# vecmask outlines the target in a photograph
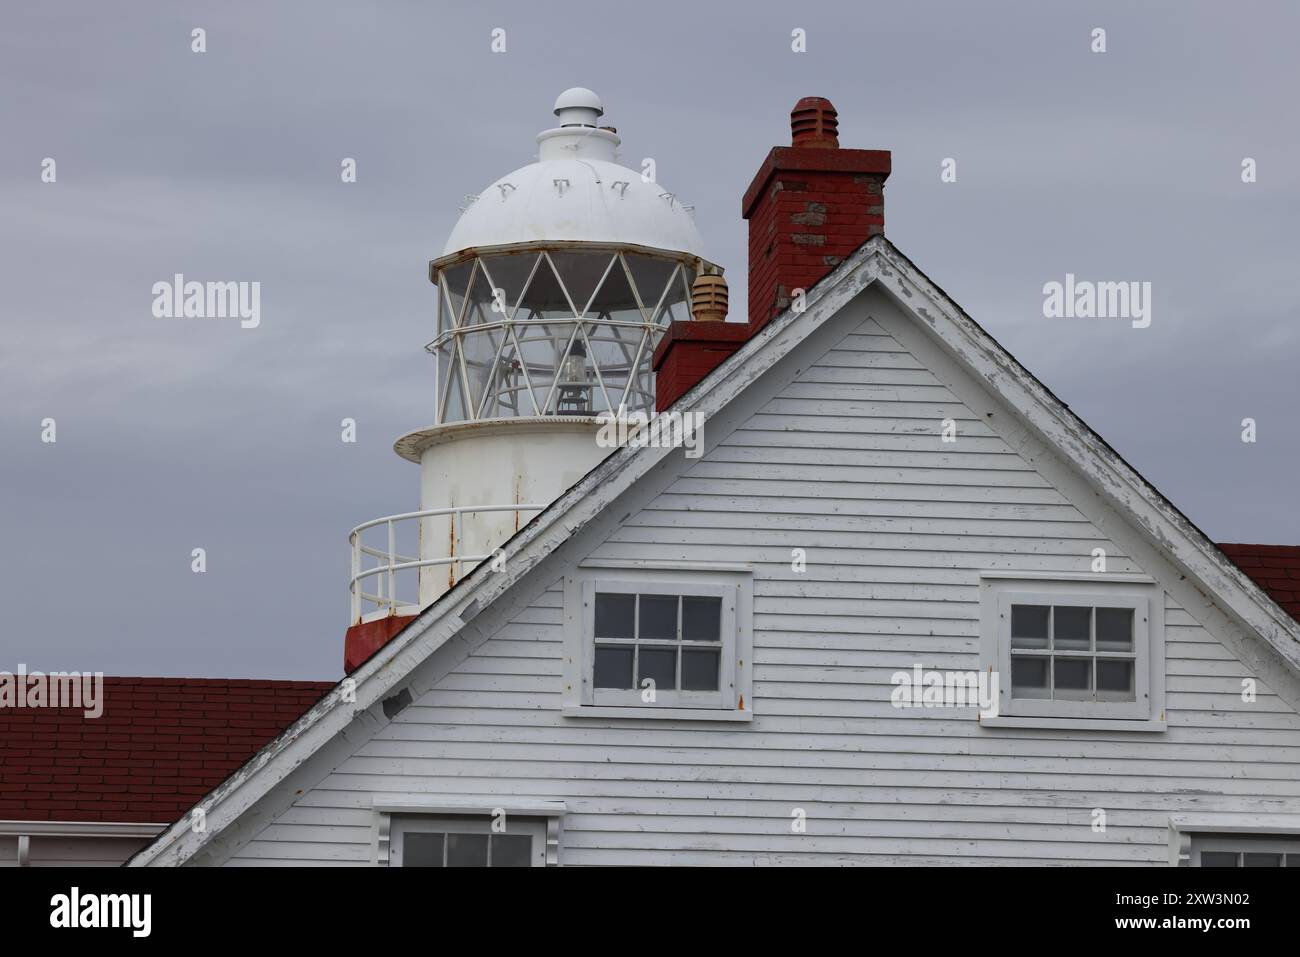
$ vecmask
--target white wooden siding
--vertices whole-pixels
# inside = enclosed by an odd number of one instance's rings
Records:
[[[550,587],[231,858],[237,864],[368,864],[373,800],[379,794],[510,796],[567,802],[560,856],[563,864],[994,863],[1165,864],[1170,813],[1300,811],[1300,716],[1261,685],[1256,703],[1240,700],[1247,668],[1170,598],[1166,602],[1167,733],[981,729],[972,710],[897,710],[888,703],[892,672],[913,667],[975,671],[979,666],[977,573],[982,570],[1084,572],[1095,547],[1105,548],[1111,572],[1143,572],[1081,510],[1098,504],[1072,501],[1003,438],[1015,421],[1008,411],[979,404],[981,390],[907,337],[903,313],[876,295],[833,349],[805,363],[778,388],[719,444],[592,550],[593,558],[747,562],[755,568],[753,720],[749,725],[562,718],[562,568],[542,565]],[[950,417],[959,426],[957,444],[940,443],[941,422]],[[791,572],[791,549],[807,549],[807,573]],[[795,807],[807,811],[807,834],[790,831]],[[1094,807],[1108,815],[1105,833],[1091,831]]]

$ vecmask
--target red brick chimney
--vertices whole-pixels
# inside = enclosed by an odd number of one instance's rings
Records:
[[[671,324],[657,346],[653,358],[653,367],[656,373],[656,412],[661,412],[716,368],[749,338],[748,324],[726,322],[728,291],[726,282],[720,275],[706,275],[697,277],[691,288],[693,320],[678,320]]]
[[[802,98],[791,113],[792,147],[773,147],[743,198],[742,211],[750,226],[749,259],[749,323],[716,322],[726,315],[725,283],[719,312],[716,289],[721,277],[701,276],[692,288],[694,320],[673,322],[657,346],[653,361],[656,377],[656,410],[661,412],[711,372],[776,315],[788,308],[797,289],[809,289],[872,236],[883,232],[883,184],[891,169],[890,151],[839,148],[836,110],[826,98]]]
[[[743,216],[749,223],[749,326],[751,335],[790,306],[796,289],[808,290],[873,235],[883,233],[883,185],[891,169],[891,153],[885,150],[840,149],[838,140],[837,113],[828,99],[807,96],[798,102],[791,113],[792,147],[773,147],[744,195],[742,206]]]

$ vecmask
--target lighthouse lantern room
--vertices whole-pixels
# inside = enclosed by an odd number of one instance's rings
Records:
[[[421,510],[369,521],[352,531],[351,631],[379,619],[404,619],[437,598],[608,453],[595,440],[601,414],[654,413],[653,351],[671,321],[690,318],[692,282],[699,276],[723,271],[705,259],[690,209],[651,175],[618,164],[619,137],[613,128],[598,125],[604,106],[593,91],[573,87],[555,101],[556,126],[537,135],[538,160],[495,181],[468,201],[440,256],[429,264],[429,277],[438,290],[436,335],[426,348],[435,360],[433,424],[403,436],[396,443],[397,454],[421,465]]]

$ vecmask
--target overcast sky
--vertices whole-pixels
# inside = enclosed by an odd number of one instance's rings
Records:
[[[841,145],[894,151],[885,204],[887,236],[1215,540],[1300,543],[1297,377],[1300,355],[1300,151],[1296,5],[1288,3],[579,3],[86,2],[9,4],[0,31],[0,593],[0,668],[81,669],[133,675],[337,678],[347,617],[348,529],[367,518],[418,508],[418,470],[390,450],[397,435],[431,423],[434,292],[426,277],[467,195],[532,158],[556,93],[575,84],[597,90],[622,138],[626,164],[654,156],[660,181],[694,206],[710,258],[730,270],[734,312],[743,315],[746,233],[739,200],[770,146],[789,143],[788,110],[801,95],[828,96],[839,110]],[[1070,272],[1083,279],[1151,281],[1152,325],[1044,319],[1042,286]],[[179,272],[191,278],[260,281],[262,324],[153,318],[151,286]],[[340,183],[341,158],[357,158],[358,183]],[[341,418],[358,420],[358,443],[340,442]],[[191,53],[191,28],[207,30],[207,53]],[[1258,420],[1258,442],[1240,441],[1242,418]],[[1106,28],[1107,53],[1090,52],[1092,28]],[[957,159],[957,183],[939,181],[944,157]],[[194,547],[207,549],[207,573],[190,572]],[[57,443],[41,443],[42,419],[57,420]],[[1242,183],[1242,158],[1257,160],[1258,182]],[[506,29],[507,53],[490,52],[494,27]],[[41,183],[43,158],[56,160],[57,182]],[[807,53],[791,52],[793,29],[807,31]]]

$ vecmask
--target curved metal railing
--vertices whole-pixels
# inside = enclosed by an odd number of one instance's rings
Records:
[[[449,585],[459,580],[478,563],[492,557],[492,551],[482,554],[456,554],[454,550],[465,542],[464,521],[466,514],[503,512],[538,513],[546,505],[530,504],[449,507],[409,512],[382,517],[358,525],[348,534],[351,551],[350,605],[350,624],[356,624],[368,618],[399,613],[415,613],[423,604],[418,583],[414,594],[399,595],[399,572],[449,566]],[[447,517],[452,523],[449,541],[454,554],[429,557],[422,557],[425,550],[417,530],[417,555],[402,554],[398,549],[397,523]],[[379,547],[363,542],[364,532],[380,527],[386,530],[386,543]],[[371,567],[363,567],[368,559],[375,561]],[[367,591],[367,585],[372,579],[374,591]]]

